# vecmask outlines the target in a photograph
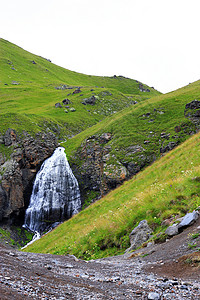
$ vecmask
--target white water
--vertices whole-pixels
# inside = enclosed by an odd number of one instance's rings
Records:
[[[63,146],[56,149],[51,157],[45,160],[36,176],[31,197],[29,206],[26,211],[24,226],[34,232],[40,234],[72,216],[80,211],[81,207],[80,191],[79,190],[78,183],[68,163]]]

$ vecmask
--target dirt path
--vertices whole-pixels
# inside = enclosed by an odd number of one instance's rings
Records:
[[[195,251],[200,243],[199,238],[195,241],[196,245],[192,250],[187,247],[190,240],[191,234],[197,232],[200,225],[200,220],[196,224],[187,229],[182,233],[163,244],[137,251],[132,257],[126,255],[87,262],[78,259],[73,256],[60,256],[20,252],[16,250],[0,246],[0,299],[4,300],[15,299],[121,299],[196,299],[200,299],[200,275],[199,262],[185,263],[188,257],[196,255],[200,252]]]

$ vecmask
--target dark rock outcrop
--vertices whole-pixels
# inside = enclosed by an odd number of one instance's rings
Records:
[[[195,124],[197,131],[200,129],[200,101],[196,100],[191,101],[191,102],[186,104],[184,112],[185,117],[189,119],[193,124]]]
[[[34,138],[25,132],[20,136],[12,129],[8,129],[4,135],[4,143],[6,147],[12,147],[12,153],[10,157],[6,159],[2,154],[0,169],[0,221],[7,221],[11,223],[17,219],[22,223],[21,217],[23,218],[25,209],[27,208],[32,190],[33,181],[38,170],[45,159],[52,155],[53,152],[58,145],[55,135],[50,132],[48,133],[37,133]]]
[[[108,132],[101,135],[94,135],[85,140],[77,151],[73,155],[70,159],[70,165],[79,183],[82,199],[82,205],[89,200],[93,201],[101,197],[106,194],[111,190],[122,184],[126,180],[137,173],[146,165],[147,165],[155,159],[154,155],[145,154],[145,149],[139,145],[132,145],[125,149],[124,155],[120,158],[117,157],[112,146],[113,136]]]

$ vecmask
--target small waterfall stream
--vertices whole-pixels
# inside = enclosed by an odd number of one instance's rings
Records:
[[[41,234],[63,221],[69,218],[80,211],[81,205],[80,193],[78,183],[68,163],[63,146],[56,149],[51,157],[45,160],[36,176],[31,197],[29,206],[26,211],[24,226],[33,232]]]

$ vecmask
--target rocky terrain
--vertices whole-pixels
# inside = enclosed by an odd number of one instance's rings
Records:
[[[5,147],[7,155],[0,153],[0,221],[12,223],[13,221],[18,223],[23,222],[25,209],[27,208],[32,190],[33,181],[35,176],[44,160],[50,156],[58,145],[57,140],[54,134],[50,132],[44,133],[37,133],[34,137],[24,131],[22,134],[18,134],[14,129],[9,128],[5,133],[6,134],[0,136],[0,143]],[[10,156],[8,156],[8,151],[11,151]]]
[[[199,252],[200,240],[198,237],[195,241],[195,245],[191,240],[191,236],[200,232],[200,218],[198,221],[178,235],[174,237],[162,244],[144,248],[131,253],[118,256],[95,260],[87,261],[80,260],[71,255],[63,256],[59,256],[47,254],[37,254],[24,252],[20,252],[12,248],[7,248],[1,245],[0,276],[1,283],[0,292],[2,300],[17,299],[128,299],[200,299],[200,256]],[[192,243],[195,247],[189,247]]]

